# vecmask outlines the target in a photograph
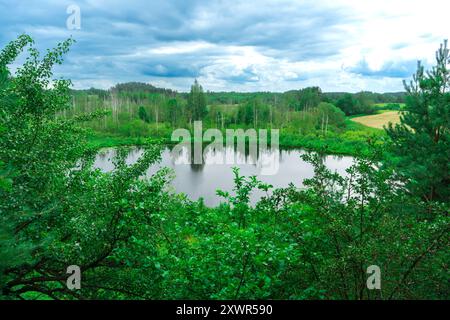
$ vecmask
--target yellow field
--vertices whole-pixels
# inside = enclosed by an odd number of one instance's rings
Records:
[[[351,119],[351,120],[373,128],[383,129],[383,127],[388,125],[389,122],[395,124],[400,122],[400,116],[398,111],[388,111],[386,112],[385,112],[373,115],[357,117]]]

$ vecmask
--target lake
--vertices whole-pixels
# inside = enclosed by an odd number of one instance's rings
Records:
[[[191,200],[196,200],[202,197],[207,206],[216,206],[224,199],[216,195],[216,190],[231,191],[234,185],[232,167],[239,167],[241,175],[249,176],[256,175],[259,180],[272,185],[276,188],[287,187],[291,182],[298,187],[302,186],[302,181],[313,176],[313,166],[303,161],[299,156],[306,151],[299,149],[269,149],[255,159],[248,154],[244,154],[232,148],[228,148],[218,151],[213,150],[204,154],[204,164],[185,164],[189,159],[189,153],[187,149],[180,153],[174,154],[169,147],[164,147],[162,154],[162,159],[160,163],[149,168],[145,175],[150,176],[162,167],[172,168],[175,176],[171,183],[171,188],[173,192],[186,194]],[[325,164],[328,168],[341,174],[345,174],[345,170],[352,164],[353,158],[348,156],[329,155],[324,157]],[[111,160],[116,153],[114,148],[106,148],[99,151],[93,166],[105,172],[114,170],[114,166]],[[277,159],[279,165],[277,170],[274,174],[266,175],[261,171],[261,162],[268,159]],[[137,147],[132,147],[126,161],[130,164],[137,161],[144,151]],[[236,159],[237,164],[217,164],[218,160],[226,157]],[[255,189],[250,200],[254,203],[265,193]]]

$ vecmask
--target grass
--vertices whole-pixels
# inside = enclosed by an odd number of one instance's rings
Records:
[[[137,145],[141,145],[145,143],[146,139],[142,137],[130,137],[107,135],[98,132],[94,132],[88,136],[88,142],[89,146],[93,147],[98,149],[108,147],[126,146]]]
[[[382,129],[390,123],[395,124],[400,122],[400,115],[398,111],[384,111],[384,110],[374,115],[355,117],[350,120],[361,124],[365,126],[373,128]]]
[[[401,107],[399,108],[403,108],[407,105],[404,103],[377,103],[373,105],[378,108],[385,108],[393,105],[397,105]]]
[[[384,130],[369,127],[357,122],[352,121],[349,117],[346,121],[346,125],[345,129],[339,132],[330,132],[326,135],[315,132],[309,134],[303,135],[293,132],[281,130],[279,145],[284,148],[301,148],[316,151],[320,150],[330,154],[355,155],[364,152],[368,149],[368,139],[379,141],[381,137],[385,136]],[[131,145],[140,145],[144,144],[148,141],[148,137],[159,138],[163,144],[177,144],[171,140],[169,135],[161,134],[157,137],[153,135],[146,137],[135,137],[116,135],[106,133],[92,132],[89,137],[89,144],[95,148],[111,147]]]

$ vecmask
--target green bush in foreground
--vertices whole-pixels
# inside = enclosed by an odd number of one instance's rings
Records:
[[[70,47],[70,39],[42,58],[32,48],[28,59],[14,76],[6,68],[32,40],[25,35],[5,47],[0,56],[0,100],[1,104],[0,173],[0,286],[2,299],[308,299],[449,299],[448,278],[448,202],[422,201],[420,196],[408,191],[395,168],[378,166],[383,152],[375,145],[363,159],[358,157],[345,178],[327,170],[319,154],[306,154],[303,158],[314,166],[315,174],[302,189],[292,187],[275,190],[251,177],[242,177],[235,169],[235,188],[231,192],[219,191],[224,200],[217,208],[207,208],[201,201],[193,202],[183,196],[169,193],[167,187],[171,174],[164,168],[148,179],[138,178],[161,157],[159,145],[148,143],[144,154],[135,165],[126,165],[126,149],[119,149],[114,161],[116,170],[108,174],[91,168],[96,150],[87,147],[85,130],[80,129],[80,122],[90,120],[98,115],[85,115],[67,121],[54,115],[70,106],[68,95],[69,81],[59,80],[50,85],[52,67]],[[66,286],[66,267],[78,264],[82,272],[81,289],[71,291]],[[381,268],[381,290],[368,290],[366,268],[374,264]],[[249,205],[249,196],[256,187],[269,193],[254,206]]]

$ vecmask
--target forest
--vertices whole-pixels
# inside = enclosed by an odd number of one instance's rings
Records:
[[[58,115],[65,119],[102,109],[107,114],[101,120],[96,119],[86,123],[83,127],[91,129],[90,138],[91,143],[99,147],[133,144],[138,146],[145,141],[145,137],[150,136],[161,138],[167,143],[171,143],[171,133],[174,128],[185,128],[192,130],[193,121],[202,121],[204,129],[217,128],[223,131],[227,128],[279,128],[281,132],[281,145],[287,147],[303,147],[315,150],[326,147],[331,152],[339,154],[353,154],[367,147],[366,140],[370,138],[380,140],[383,136],[383,132],[360,126],[356,123],[349,121],[350,117],[375,114],[382,110],[400,110],[405,101],[405,94],[401,92],[380,94],[371,92],[347,93],[323,93],[319,87],[311,87],[282,93],[260,92],[253,93],[231,92],[205,92],[196,79],[189,93],[178,93],[172,90],[159,88],[143,83],[127,83],[119,84],[108,90],[93,89],[83,90],[71,90],[72,108],[63,111]]]
[[[53,68],[61,63],[74,41],[70,38],[42,55],[29,35],[21,35],[3,48],[0,57],[0,299],[171,299],[326,299],[341,300],[450,299],[449,275],[450,133],[450,56],[446,41],[438,50],[434,67],[426,71],[420,64],[402,93],[369,93],[323,92],[318,86],[283,92],[208,92],[196,79],[187,93],[136,82],[119,84],[109,89],[72,90],[70,80],[53,78]],[[202,120],[204,128],[253,128],[280,129],[280,145],[300,147],[309,151],[299,156],[314,167],[314,177],[305,180],[302,187],[275,188],[251,176],[242,176],[237,168],[233,171],[235,184],[232,190],[216,190],[224,200],[214,208],[167,190],[171,177],[170,169],[162,168],[148,178],[142,178],[147,169],[160,161],[162,147],[170,142],[170,134],[176,128],[192,129],[192,122]],[[385,109],[400,111],[400,123],[387,125],[382,131],[350,121],[354,116],[374,114]],[[324,154],[348,154],[354,157],[353,163],[342,176],[326,167],[322,159]],[[117,146],[114,171],[104,172],[93,167],[98,148]],[[81,289],[73,291],[66,286],[67,266],[78,265],[82,273]],[[367,285],[367,268],[374,265],[381,268],[381,288],[372,291]],[[135,164],[127,164],[126,157],[130,145],[139,145],[145,151]],[[255,204],[249,202],[253,190],[270,191]],[[14,71],[11,66],[20,54],[26,54],[26,60]]]

